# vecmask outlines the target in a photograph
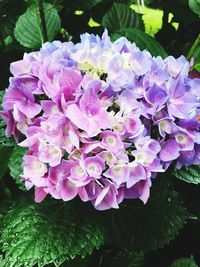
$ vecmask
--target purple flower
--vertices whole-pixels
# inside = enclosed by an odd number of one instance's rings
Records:
[[[35,177],[42,177],[46,174],[47,170],[47,166],[38,159],[37,157],[29,155],[25,155],[27,156],[24,156],[24,161],[23,165],[24,173],[25,176],[30,178]]]
[[[194,114],[195,109],[200,105],[198,100],[197,99],[191,92],[187,91],[186,87],[182,79],[178,78],[175,82],[173,82],[169,90],[170,96],[168,102],[168,111],[169,115],[175,117],[175,118],[184,119],[191,118],[191,115]]]
[[[161,151],[160,152],[160,159],[165,162],[169,162],[174,160],[178,158],[180,154],[179,151],[180,151],[180,147],[177,143],[176,140],[172,139],[170,139],[166,141],[162,147]]]
[[[154,85],[146,90],[145,95],[145,99],[147,102],[149,106],[147,109],[147,113],[153,115],[157,112],[161,110],[164,106],[169,97],[165,89],[165,88],[160,87],[156,84],[154,84]]]
[[[111,208],[115,208],[115,209],[119,208],[118,203],[118,192],[116,188],[112,183],[105,179],[101,179],[102,187],[102,188],[95,200],[92,200],[92,202],[94,206],[97,210],[106,210]]]
[[[163,118],[159,120],[154,123],[156,125],[158,125],[159,133],[162,137],[165,137],[167,133],[168,134],[174,133],[173,132],[176,127],[176,126],[172,119],[170,118]]]
[[[126,182],[126,187],[129,188],[130,188],[140,181],[142,180],[146,180],[147,177],[145,169],[142,165],[137,164],[136,162],[133,162],[129,164],[129,177]]]
[[[22,113],[29,118],[33,118],[38,114],[40,113],[41,109],[42,109],[40,105],[35,102],[35,99],[31,91],[27,90],[25,89],[27,88],[21,87],[16,89],[12,87],[7,90],[5,95],[3,99],[3,108],[6,110],[12,110],[14,109],[14,105],[16,105],[16,108]]]
[[[152,62],[150,54],[146,51],[145,50],[142,54],[139,50],[138,52],[133,53],[130,59],[129,63],[132,68],[133,72],[138,76],[141,76],[146,74],[150,71]]]
[[[16,141],[23,140],[17,145],[28,148],[23,160],[23,172],[20,177],[24,182],[27,189],[35,188],[35,202],[42,202],[48,194],[57,199],[68,201],[78,196],[83,201],[90,201],[97,210],[104,210],[118,207],[122,200],[140,198],[145,204],[149,198],[152,181],[160,173],[165,172],[172,163],[178,168],[200,163],[200,80],[188,78],[189,64],[182,55],[178,60],[170,56],[163,60],[161,57],[152,57],[148,50],[141,51],[124,37],[112,42],[106,30],[101,37],[87,33],[81,36],[81,43],[74,44],[70,42],[63,43],[59,41],[44,44],[39,51],[25,54],[23,60],[12,63],[10,68],[14,77],[10,78],[10,84],[4,96],[2,105],[3,109],[0,114],[6,125],[6,135],[15,137]]]
[[[166,58],[165,61],[167,64],[167,69],[169,73],[172,77],[177,77],[179,75],[183,76],[187,76],[189,71],[189,62],[187,62],[184,56],[182,56],[177,59],[171,56],[170,56]]]
[[[109,178],[118,186],[119,186],[123,183],[127,181],[128,181],[129,177],[129,169],[127,165],[122,162],[118,162],[118,163],[109,168],[104,174],[105,177]]]
[[[102,174],[103,169],[104,171],[105,166],[104,161],[98,156],[94,156],[96,157],[89,157],[84,160],[85,164],[85,167],[87,172],[90,177],[97,178],[101,178]]]
[[[149,179],[145,179],[147,180],[142,180],[138,182],[133,186],[132,187],[125,190],[125,199],[133,199],[138,198],[142,200],[144,204],[146,203],[150,195],[151,180]]]
[[[54,145],[44,144],[40,144],[39,147],[39,153],[38,151],[40,161],[43,162],[48,163],[51,167],[56,166],[60,164],[62,157],[62,151],[59,146]]]
[[[2,118],[6,124],[6,132],[5,132],[7,137],[11,137],[9,136],[13,135],[17,141],[18,139],[19,131],[17,130],[15,121],[13,117],[13,115],[11,111],[7,111],[3,110],[5,111],[0,112],[0,114]]]
[[[180,150],[185,151],[190,151],[194,149],[194,141],[192,137],[188,134],[186,132],[180,131],[176,133],[175,134],[175,139],[178,144],[179,144]]]
[[[125,90],[120,94],[118,98],[119,100],[120,111],[121,111],[125,114],[129,114],[134,110],[138,110],[140,108],[140,104],[139,103],[136,99],[135,92],[130,90]]]
[[[78,105],[74,103],[69,105],[65,113],[66,115],[77,127],[86,132],[90,135],[95,135],[99,133],[100,129],[105,129],[109,124],[108,114],[105,109],[106,108],[101,107],[100,102],[98,98],[97,92],[99,91],[100,83],[94,83],[94,86],[90,87],[83,95],[80,100]]]
[[[68,179],[70,173],[68,169],[69,165],[67,162],[63,161],[61,164],[55,167],[51,167],[49,171],[48,182],[48,191],[54,198],[59,199],[63,199],[64,201],[68,201],[72,199],[81,191],[81,187],[77,187],[72,181]]]
[[[123,145],[122,141],[121,141],[120,137],[117,133],[110,131],[103,131],[101,134],[102,141],[101,142],[102,147],[106,149],[107,151],[115,153],[115,152],[119,151],[119,150]]]

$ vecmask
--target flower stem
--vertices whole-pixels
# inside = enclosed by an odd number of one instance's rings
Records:
[[[195,40],[193,44],[188,53],[187,57],[188,61],[194,54],[194,51],[196,48],[200,43],[200,33]]]
[[[47,29],[46,25],[45,16],[43,2],[43,0],[36,0],[37,2],[40,16],[40,20],[41,24],[40,22],[41,32],[41,39],[42,43],[44,43],[48,41]]]

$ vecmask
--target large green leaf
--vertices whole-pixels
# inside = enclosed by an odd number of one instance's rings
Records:
[[[160,56],[164,58],[168,55],[167,54],[164,49],[155,39],[141,31],[137,29],[133,28],[125,28],[118,31],[113,35],[113,39],[116,39],[122,36],[128,37],[126,38],[132,42],[135,42],[138,47],[142,50],[146,49],[147,50],[154,56]]]
[[[198,266],[194,260],[190,258],[182,258],[175,260],[171,266],[169,267],[198,267]]]
[[[174,170],[174,175],[178,178],[186,182],[196,184],[200,184],[200,165],[190,165],[192,166],[184,167],[183,167],[180,169],[179,170],[177,169]]]
[[[189,0],[189,5],[192,11],[200,16],[200,0]]]
[[[131,247],[132,249],[146,251],[162,247],[167,244],[175,237],[186,222],[190,215],[186,210],[178,196],[177,192],[175,192],[169,182],[169,177],[160,177],[153,183],[151,195],[149,200],[146,205],[136,202],[136,199],[126,203],[122,203],[119,210],[108,211],[105,215],[104,222],[110,236],[109,242],[111,241],[123,248],[127,247]]]
[[[23,161],[23,157],[26,151],[26,149],[18,146],[15,146],[11,155],[9,159],[8,166],[10,170],[10,174],[15,181],[19,186],[19,187],[21,190],[25,190],[24,183],[19,177],[23,172],[22,166],[21,166]]]
[[[40,47],[42,43],[42,37],[41,32],[39,11],[37,5],[33,5],[28,8],[24,14],[20,16],[16,24],[15,31],[15,36],[17,40],[18,40],[20,44],[26,47],[36,49]],[[57,11],[54,7],[53,5],[49,4],[45,3],[47,4],[44,4],[44,9],[46,25],[47,31],[48,41],[52,41],[59,30],[60,28],[61,21]]]
[[[74,257],[79,255],[83,258],[95,249],[100,247],[104,241],[103,234],[101,228],[94,218],[86,217],[80,218],[73,206],[68,203],[64,202],[50,200],[46,200],[41,204],[34,204],[24,198],[22,201],[17,203],[10,208],[4,218],[4,227],[1,233],[0,242],[0,248],[4,254],[5,267],[30,267],[36,264],[40,267],[52,263],[56,266],[60,266],[65,260],[74,258]]]
[[[143,23],[141,14],[139,14],[135,12],[130,8],[126,5],[122,4],[119,3],[119,4],[114,3],[114,4],[111,8],[104,16],[102,20],[102,26],[106,28],[110,31],[113,32],[117,30],[119,30],[123,28],[133,27],[138,28],[143,30],[144,28],[144,23]]]
[[[143,267],[144,265],[144,253],[142,252],[134,252],[127,250],[123,250],[125,251],[120,251],[113,259],[113,261],[110,267],[122,266],[127,267]]]

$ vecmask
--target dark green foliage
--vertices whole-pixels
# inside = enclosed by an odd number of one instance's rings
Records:
[[[23,172],[22,167],[23,157],[25,153],[26,149],[18,146],[15,146],[12,152],[12,153],[9,158],[8,166],[10,170],[10,174],[15,181],[18,186],[19,184],[19,188],[22,190],[25,190],[24,183],[20,178],[19,176],[22,175]]]
[[[187,167],[183,167],[179,170],[175,169],[174,171],[174,175],[178,178],[186,182],[196,184],[200,184],[200,166],[198,165],[194,165]]]
[[[4,91],[0,91],[0,109],[1,107],[2,101],[4,93]]]
[[[182,258],[175,260],[171,266],[169,267],[198,267],[198,266],[193,259],[189,258]]]
[[[110,267],[122,266],[131,267],[143,267],[144,265],[144,253],[140,252],[134,252],[126,250],[122,251],[121,251],[114,257],[112,265]]]
[[[34,204],[29,200],[25,198],[9,208],[7,213],[4,217],[4,226],[1,232],[0,241],[0,246],[4,254],[5,262],[5,267],[31,267],[38,263],[39,266],[44,266],[53,262],[55,266],[59,266],[67,259],[73,259],[74,257],[79,255],[83,258],[92,252],[94,249],[99,247],[104,241],[103,232],[97,222],[91,218],[80,218],[71,205],[63,202],[47,200],[42,204]]]
[[[40,26],[41,22],[40,21],[39,11],[37,6],[35,5],[31,5],[23,15],[21,15],[17,21],[15,28],[15,36],[19,43],[24,46],[29,48],[33,48],[35,49],[40,47],[42,43],[42,34]],[[46,24],[48,41],[52,41],[59,30],[60,28],[60,18],[58,15],[57,11],[52,4],[44,4],[44,9]]]
[[[9,147],[0,145],[0,164],[1,162],[0,167],[1,165],[0,170],[0,180],[3,177],[7,170],[8,160],[9,162],[9,157],[12,151],[12,147]]]
[[[111,8],[104,16],[102,22],[102,26],[106,28],[110,31],[113,32],[117,30],[119,30],[123,28],[133,27],[141,29],[144,29],[144,25],[140,14],[137,13],[132,10],[127,6],[123,4],[118,4],[114,3],[114,4]]]
[[[111,238],[115,244],[124,247],[130,247],[133,249],[146,251],[162,247],[175,237],[189,218],[189,214],[186,210],[178,196],[177,192],[174,191],[166,177],[160,177],[154,182],[151,193],[151,197],[146,205],[140,203],[136,203],[132,201],[122,204],[119,210],[109,211],[107,215],[108,217],[106,221],[106,229],[109,229],[109,238]]]
[[[190,59],[193,58],[194,62],[194,66],[193,64],[192,69],[194,69],[198,71],[200,71],[200,35],[198,35],[198,36],[194,42],[190,50],[189,51],[187,56],[189,60]]]
[[[122,203],[119,210],[111,210],[103,212],[95,211],[91,204],[75,200],[68,203],[56,200],[47,199],[41,204],[34,204],[32,192],[23,193],[19,189],[25,190],[24,183],[19,177],[22,173],[22,159],[26,149],[18,147],[13,137],[8,139],[5,135],[5,124],[0,117],[0,267],[38,267],[42,266],[83,267],[197,267],[200,262],[197,262],[199,255],[199,245],[192,244],[192,249],[186,253],[184,248],[189,250],[187,242],[182,242],[177,235],[184,236],[185,224],[189,219],[194,218],[199,214],[199,202],[200,166],[184,167],[180,170],[172,171],[178,179],[170,180],[170,171],[163,177],[156,178],[153,184],[149,201],[145,206],[139,201],[127,201]],[[114,40],[125,35],[131,42],[135,42],[140,49],[146,49],[154,56],[160,56],[164,58],[169,54],[177,57],[182,54],[195,61],[190,70],[200,71],[200,39],[199,35],[200,23],[200,0],[145,0],[145,4],[155,9],[159,8],[163,10],[162,27],[154,38],[145,33],[143,16],[129,7],[132,3],[136,4],[144,2],[140,0],[75,0],[71,1],[59,0],[45,0],[43,5],[48,42],[57,39],[63,41],[68,41],[70,36],[74,42],[78,42],[80,33],[87,32],[101,35],[105,27]],[[9,74],[9,65],[12,61],[21,60],[23,53],[39,49],[44,39],[37,0],[0,0],[0,90],[4,90],[8,84]],[[195,220],[191,227],[194,235],[198,237],[199,229],[199,220]],[[168,249],[173,242],[176,242],[173,256],[167,254]],[[96,27],[90,27],[88,24],[91,18],[100,25]],[[185,193],[183,187],[192,187],[196,185],[196,192],[191,190]],[[155,253],[153,258],[157,264],[148,259],[149,253]],[[188,257],[193,254],[195,258],[181,258],[170,264],[175,259],[182,257]],[[165,265],[162,260],[163,255],[169,258]],[[184,197],[186,208],[177,191]],[[0,91],[0,103],[1,103],[4,91]],[[180,254],[180,246],[184,247]],[[149,252],[158,248],[157,252]],[[193,210],[192,216],[188,210]],[[14,205],[9,206],[12,200]],[[175,29],[173,23],[177,23]],[[187,183],[181,183],[181,179]],[[172,13],[174,17],[170,20]],[[27,198],[31,195],[31,200]],[[101,246],[100,250],[96,250]]]
[[[199,15],[200,15],[200,0],[189,0],[189,5],[193,12],[194,12]]]
[[[8,139],[5,135],[5,126],[3,122],[1,120],[0,123],[0,145],[7,146],[14,146],[15,144],[14,138],[13,137],[9,138]]]

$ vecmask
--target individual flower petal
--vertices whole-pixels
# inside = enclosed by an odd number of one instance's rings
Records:
[[[45,198],[47,194],[43,188],[41,187],[36,187],[35,190],[35,202],[38,203],[42,202]]]
[[[180,151],[180,147],[174,139],[170,139],[166,141],[162,147],[161,151],[159,155],[160,155],[160,159],[165,162],[168,162],[174,160],[178,158],[180,154],[179,151]]]
[[[77,195],[78,191],[78,189],[74,183],[67,179],[68,180],[64,180],[62,184],[61,191],[61,197],[64,201],[68,201],[72,199]]]

